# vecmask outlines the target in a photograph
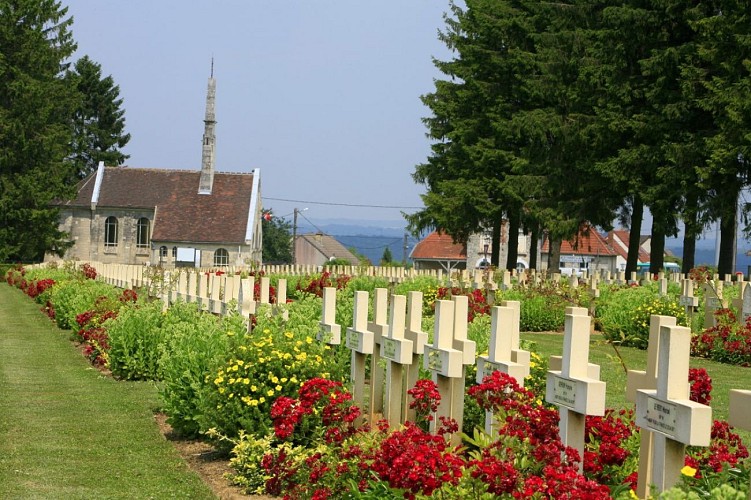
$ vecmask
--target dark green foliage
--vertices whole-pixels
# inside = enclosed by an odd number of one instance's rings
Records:
[[[292,263],[292,241],[291,237],[292,227],[291,223],[283,218],[273,216],[270,211],[264,211],[264,216],[262,220],[263,246],[263,259],[265,263]]]
[[[77,89],[81,99],[73,118],[73,127],[74,131],[71,160],[74,164],[77,175],[82,178],[94,171],[101,160],[108,166],[121,165],[129,156],[119,151],[130,141],[130,135],[124,132],[125,125],[124,112],[121,108],[123,101],[119,96],[119,89],[111,76],[102,77],[101,66],[85,55],[75,63],[74,69],[67,76],[71,85]]]
[[[76,48],[69,30],[72,20],[59,2],[52,0],[2,0],[0,4],[0,45],[2,52],[0,59],[0,261],[39,261],[46,251],[62,252],[65,248],[64,236],[57,228],[57,212],[49,206],[52,200],[70,195],[74,177],[70,165],[64,161],[71,141],[70,118],[77,104],[77,93],[63,78],[67,60]]]

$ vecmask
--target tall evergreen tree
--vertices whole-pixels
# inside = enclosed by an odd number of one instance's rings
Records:
[[[0,0],[0,45],[2,52],[0,59],[0,261],[35,261],[41,259],[46,251],[64,252],[64,234],[58,230],[58,211],[50,207],[51,200],[71,195],[71,165],[65,161],[72,140],[70,120],[77,103],[77,91],[64,81],[65,62],[76,49],[70,30],[72,19],[56,0]]]
[[[120,165],[129,157],[120,150],[130,141],[130,134],[124,132],[125,128],[124,112],[121,108],[123,101],[119,96],[119,89],[111,76],[102,77],[101,66],[85,55],[76,62],[73,71],[69,72],[68,79],[80,94],[80,102],[73,119],[73,137],[71,161],[75,164],[77,175],[82,178],[94,171],[101,160],[109,166]]]
[[[292,250],[292,224],[288,221],[282,218],[276,217],[269,211],[265,211],[262,220],[263,248],[263,256],[264,262],[271,263],[293,263]]]

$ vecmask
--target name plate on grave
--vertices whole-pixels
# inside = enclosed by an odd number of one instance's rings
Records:
[[[319,323],[319,330],[317,336],[318,341],[333,345],[337,345],[341,343],[341,332],[340,325],[336,324],[330,325],[323,323]]]
[[[681,296],[679,299],[679,303],[681,306],[688,307],[695,307],[696,305],[697,298],[695,297],[685,296]]]
[[[457,378],[463,376],[462,353],[456,350],[451,350],[441,349],[430,346],[425,346],[424,361],[424,367],[430,371],[446,377]]]
[[[481,358],[483,363],[482,370],[483,377],[491,376],[495,371],[502,371],[501,369],[502,367],[497,363]]]
[[[720,308],[721,308],[721,304],[720,300],[716,297],[708,297],[706,300],[706,304],[708,309],[712,310],[716,310]]]
[[[396,339],[384,337],[381,344],[381,356],[393,362],[403,365],[408,365],[412,363],[412,343],[410,340],[402,339]]]
[[[552,403],[561,405],[572,409],[576,408],[576,394],[577,382],[573,380],[557,376],[553,376],[553,399]]]
[[[648,396],[647,401],[646,418],[647,426],[652,429],[674,437],[676,432],[676,422],[677,406]]]
[[[373,333],[368,331],[364,332],[361,332],[348,328],[346,336],[346,347],[361,354],[373,354]]]

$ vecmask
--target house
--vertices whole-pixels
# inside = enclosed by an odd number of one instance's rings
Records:
[[[294,250],[294,263],[304,265],[322,265],[334,259],[344,259],[349,261],[350,265],[356,266],[360,263],[359,258],[346,248],[333,237],[319,232],[315,233],[297,235],[293,246]]]
[[[561,242],[559,269],[562,274],[578,274],[585,269],[591,272],[606,270],[612,272],[618,271],[617,264],[618,253],[610,246],[605,238],[593,227],[584,227],[575,238]],[[542,262],[548,263],[550,251],[549,244],[549,239],[545,238],[542,245],[541,254]]]
[[[442,270],[448,272],[456,270],[462,270],[467,268],[467,246],[454,242],[451,236],[437,231],[433,231],[425,238],[416,244],[410,254],[410,258],[413,261],[415,269],[424,270]]]
[[[629,247],[630,231],[622,229],[616,230],[612,230],[607,233],[607,240],[609,245],[618,253],[617,262],[617,271],[625,271]],[[638,253],[638,260],[637,265],[646,263],[650,261],[651,236],[647,235],[640,235],[640,245]]]
[[[69,235],[73,244],[65,255],[65,259],[98,261],[103,263],[144,264],[174,266],[183,265],[204,267],[251,264],[262,260],[260,169],[247,173],[215,173],[215,121],[214,117],[215,81],[212,74],[208,86],[205,125],[202,148],[202,166],[200,171],[150,169],[123,167],[109,167],[101,163],[96,171],[79,182],[74,199],[60,202],[60,228]]]
[[[471,234],[467,242],[467,269],[474,269],[488,267],[492,251],[492,231],[486,231],[484,232]],[[516,267],[518,269],[528,269],[532,250],[530,247],[530,239],[523,229],[519,227]],[[503,220],[501,224],[499,259],[500,267],[505,268],[508,259],[509,225],[507,220]]]

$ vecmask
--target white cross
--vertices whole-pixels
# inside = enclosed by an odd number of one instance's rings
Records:
[[[545,400],[560,407],[560,434],[563,444],[576,449],[583,459],[585,435],[585,415],[604,415],[605,403],[605,383],[589,377],[588,369],[590,325],[590,318],[585,308],[566,307],[562,367],[561,371],[548,371]],[[578,469],[582,471],[582,461]]]
[[[353,322],[352,327],[348,327],[346,333],[346,345],[351,351],[351,378],[353,386],[352,393],[354,403],[362,406],[365,398],[365,380],[367,356],[373,354],[374,348],[374,333],[367,329],[368,311],[368,292],[356,290],[354,298]],[[371,402],[373,398],[372,393],[374,388],[371,382],[368,400],[368,408],[372,410]]]
[[[673,486],[680,476],[680,470],[684,465],[685,445],[709,446],[712,422],[712,411],[710,407],[689,400],[690,390],[688,378],[691,333],[689,328],[680,326],[661,326],[659,336],[659,350],[657,362],[657,382],[655,390],[637,390],[636,425],[653,431],[652,470],[652,481],[659,493]],[[640,450],[640,456],[646,453]]]
[[[372,405],[370,407],[371,413],[383,412],[383,392],[379,389],[383,386],[385,375],[384,371],[380,363],[381,353],[380,346],[384,337],[388,334],[388,290],[385,288],[377,288],[374,290],[373,305],[373,321],[368,323],[368,330],[373,332],[375,347],[372,353],[371,360],[371,387],[380,388],[373,393]]]
[[[341,342],[341,325],[337,324],[335,316],[336,292],[336,287],[325,287],[323,290],[322,318],[319,325],[318,340],[331,345],[339,345]]]
[[[423,355],[425,346],[428,340],[428,334],[422,330],[422,317],[423,295],[421,291],[412,291],[408,293],[407,308],[407,314],[405,338],[412,342],[412,361],[406,366],[407,374],[407,386],[412,389],[416,384],[419,378],[419,369],[418,360],[419,356]],[[415,410],[407,410],[407,420],[415,421]],[[402,403],[406,409],[408,406],[408,399],[406,395]]]
[[[391,305],[390,324],[387,336],[382,339],[381,348],[381,357],[387,359],[386,378],[386,390],[384,410],[385,416],[394,429],[405,421],[406,409],[402,404],[405,398],[408,387],[405,386],[404,365],[412,364],[412,341],[405,339],[406,299],[405,295],[392,295]]]

